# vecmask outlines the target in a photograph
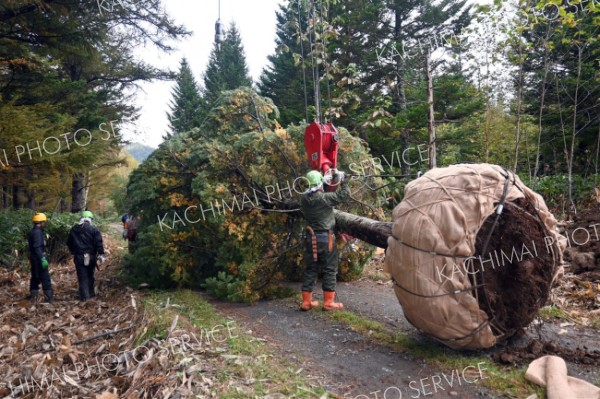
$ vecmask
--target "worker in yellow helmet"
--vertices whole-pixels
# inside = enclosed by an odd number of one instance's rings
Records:
[[[47,218],[44,213],[37,213],[32,217],[33,227],[28,236],[29,257],[31,266],[30,293],[30,299],[35,302],[37,299],[40,284],[41,282],[45,297],[47,302],[51,303],[53,299],[53,290],[48,268],[49,265],[45,236],[43,231],[45,227]]]

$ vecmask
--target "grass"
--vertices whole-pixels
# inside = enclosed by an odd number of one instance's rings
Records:
[[[240,326],[222,316],[197,293],[187,290],[179,290],[170,292],[158,291],[152,292],[145,296],[144,306],[145,316],[149,320],[149,324],[136,340],[140,343],[152,337],[160,339],[166,338],[175,317],[179,316],[177,324],[179,328],[197,334],[200,330],[209,331],[216,325],[229,325],[231,333],[217,338],[224,341],[218,345],[227,359],[219,368],[218,374],[215,378],[219,382],[213,387],[218,398],[232,398],[263,397],[270,394],[275,397],[298,398],[328,398],[327,393],[321,388],[305,380],[302,373],[288,361],[275,355],[262,340],[240,330]],[[229,382],[237,380],[253,381],[249,387],[244,384],[234,385]],[[223,362],[219,359],[213,361]]]
[[[479,363],[486,376],[478,383],[506,397],[523,398],[536,393],[540,399],[545,398],[545,393],[544,389],[528,382],[524,378],[526,367],[515,369],[500,366],[492,362],[488,358],[481,355],[469,355],[448,348],[430,344],[426,345],[418,342],[405,334],[391,331],[382,324],[348,311],[322,313],[328,318],[343,323],[358,333],[377,341],[399,352],[403,352],[424,360],[429,365],[442,370],[462,370],[469,366],[476,367]]]
[[[383,263],[381,257],[376,255],[376,257],[371,260],[365,267],[361,276],[376,282],[385,282],[390,281],[391,275],[383,271]]]
[[[378,282],[386,282],[390,280],[390,276],[389,274],[382,271],[376,270],[375,270],[368,273],[364,274],[365,277],[373,281]]]
[[[565,310],[564,310],[552,305],[540,308],[538,313],[539,317],[545,320],[556,320],[554,319],[563,320],[570,320],[572,319]]]

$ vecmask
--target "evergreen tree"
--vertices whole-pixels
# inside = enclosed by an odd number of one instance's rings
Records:
[[[598,159],[600,152],[600,82],[598,78],[598,55],[600,51],[600,43],[597,39],[600,31],[599,9],[589,2],[557,4],[545,1],[534,1],[521,4],[521,12],[515,22],[517,35],[509,43],[512,64],[522,72],[523,78],[515,81],[515,91],[523,93],[521,111],[525,117],[536,121],[536,142],[522,140],[516,152],[519,157],[515,163],[523,174],[527,173],[533,184],[544,183],[536,178],[541,174],[564,174],[567,178],[566,196],[568,200],[567,213],[575,212],[580,201],[586,202],[587,191],[581,196],[577,191],[575,175],[579,174],[586,177],[598,171]],[[526,49],[521,58],[516,57],[521,46]],[[553,17],[548,10],[557,10]],[[536,14],[538,8],[546,12]]]
[[[276,53],[267,57],[270,63],[263,71],[258,83],[258,87],[262,95],[271,98],[280,111],[280,122],[285,125],[306,119],[304,82],[306,78],[306,101],[308,106],[314,106],[314,99],[312,95],[313,82],[310,70],[305,70],[303,75],[301,56],[307,54],[310,48],[309,44],[305,39],[301,39],[301,32],[306,28],[306,11],[302,0],[292,0],[286,5],[280,5],[280,10],[276,12],[277,23],[276,34]]]
[[[554,173],[568,172],[570,163],[574,171],[583,172],[588,170],[591,162],[590,155],[595,153],[600,122],[600,82],[598,78],[598,55],[600,51],[600,43],[597,39],[600,29],[599,12],[581,8],[592,4],[583,2],[577,6],[564,6],[565,17],[553,19],[532,15],[530,8],[527,22],[533,22],[524,29],[519,37],[529,45],[524,67],[527,79],[524,83],[524,112],[536,118],[540,129],[540,162],[550,164]],[[576,22],[572,22],[570,18],[576,18]]]
[[[223,91],[236,89],[240,87],[252,86],[252,79],[250,78],[240,35],[235,23],[232,23],[227,31],[223,42],[214,44],[204,76],[204,88],[203,99],[209,109],[215,104]]]
[[[330,69],[334,84],[330,85],[335,114],[339,123],[352,130],[360,128],[361,136],[367,140],[375,153],[382,153],[392,148],[407,149],[410,141],[422,143],[429,140],[423,134],[428,126],[426,60],[437,47],[445,47],[446,54],[456,51],[456,47],[449,44],[470,22],[470,9],[464,0],[423,1],[407,0],[375,0],[367,2],[356,0],[331,3],[327,18],[334,33],[326,34],[329,58],[335,61]],[[461,55],[460,51],[451,57],[440,57],[429,62],[435,90],[438,80],[450,70],[460,70]],[[458,91],[448,91],[444,101],[442,115],[436,110],[436,116],[443,118],[449,107],[461,108],[465,98],[458,95]],[[452,78],[461,80],[460,85],[469,90],[468,78],[459,73]],[[434,109],[438,100],[434,98]]]
[[[176,81],[176,85],[172,92],[173,98],[170,104],[170,112],[168,116],[171,132],[167,133],[166,138],[190,130],[194,127],[198,127],[201,121],[203,110],[202,98],[198,86],[186,59],[184,57],[180,63],[180,69]]]
[[[350,129],[354,129],[361,124],[363,113],[372,114],[374,109],[379,108],[377,102],[382,93],[381,88],[386,77],[386,72],[378,62],[378,50],[387,39],[385,27],[382,23],[387,17],[387,12],[385,0],[372,0],[368,2],[356,0],[332,3],[326,17],[330,21],[332,33],[325,35],[330,66],[328,70],[333,83],[330,87],[334,113],[340,124]]]
[[[10,175],[0,175],[3,193],[11,192],[16,207],[22,206],[22,194],[27,195],[27,206],[40,209],[41,201],[36,201],[34,196],[44,190],[46,207],[52,209],[59,198],[63,210],[68,191],[71,191],[71,210],[75,212],[85,208],[93,170],[112,166],[124,162],[118,155],[121,140],[119,134],[105,135],[109,121],[120,122],[122,118],[132,116],[136,109],[130,105],[126,90],[143,81],[170,77],[172,73],[159,70],[133,56],[133,48],[151,43],[161,50],[171,50],[168,41],[186,35],[186,30],[172,21],[156,0],[141,0],[135,3],[125,3],[106,13],[100,13],[97,3],[66,0],[59,3],[30,1],[4,3],[0,8],[0,86],[3,98],[0,107],[13,107],[23,115],[32,115],[30,123],[40,128],[30,130],[27,138],[23,137],[15,142],[6,119],[0,117],[0,149],[7,144],[36,146],[51,137],[61,137],[62,147],[49,149],[45,148],[32,157],[27,156],[20,168],[15,168]],[[74,145],[77,132],[83,132],[78,138],[94,136],[89,145]],[[32,179],[27,176],[37,176],[42,178]],[[9,114],[14,109],[6,108]]]
[[[396,75],[395,83],[399,98],[399,108],[405,108],[407,99],[405,98],[406,82],[405,75],[409,74],[411,59],[421,62],[427,54],[428,49],[435,49],[442,42],[441,38],[450,34],[459,35],[462,29],[468,25],[471,19],[470,9],[466,4],[467,0],[444,0],[437,2],[430,0],[423,1],[419,0],[392,0],[387,4],[388,9],[386,21],[382,26],[391,45],[395,47],[394,53],[389,52],[390,48],[386,46],[388,53],[392,55],[393,61],[388,64],[389,73]]]
[[[262,94],[271,98],[280,110],[283,123],[295,122],[305,118],[304,103],[302,61],[306,67],[309,109],[314,106],[312,61],[318,63],[322,109],[325,117],[353,131],[360,129],[361,135],[379,152],[398,144],[399,136],[405,137],[404,147],[408,145],[409,131],[415,131],[427,126],[427,112],[422,112],[422,104],[427,101],[427,86],[423,77],[425,47],[432,47],[451,34],[457,35],[470,21],[469,8],[464,0],[444,0],[440,2],[407,0],[372,0],[368,2],[357,0],[310,2],[299,0],[289,0],[277,13],[277,53],[269,57],[270,66],[263,71],[259,85]],[[461,60],[459,52],[455,62],[448,61],[448,56],[436,64],[436,78]],[[460,108],[461,97],[443,99],[448,103],[454,103]],[[468,87],[468,79],[464,76],[463,83]]]

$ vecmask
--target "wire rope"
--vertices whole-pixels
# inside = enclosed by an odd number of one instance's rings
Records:
[[[329,63],[327,59],[327,45],[325,32],[323,12],[323,0],[320,0],[320,11],[321,33],[321,37],[323,56],[323,61],[325,65],[325,71],[326,75],[325,78],[327,91],[328,107],[327,113],[330,119],[331,117],[332,104],[331,97],[330,83],[329,79],[330,73],[330,68]],[[329,120],[326,118],[326,122]]]
[[[304,101],[305,117],[306,123],[309,123],[308,102],[308,98],[306,76],[306,70],[304,49],[303,40],[304,42],[304,37],[302,25],[301,2],[303,0],[297,0],[298,23],[299,29],[299,37],[301,54],[302,70],[303,85],[304,93]]]
[[[316,54],[317,48],[315,43],[317,39],[316,22],[316,13],[315,0],[311,0],[310,3],[309,26],[309,36],[309,40],[311,47],[311,61],[313,81],[315,108],[315,118],[319,123],[321,120],[320,97],[320,82],[318,62],[318,54]],[[315,55],[317,59],[315,62]]]

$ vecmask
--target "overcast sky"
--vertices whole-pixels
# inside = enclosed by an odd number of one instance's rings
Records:
[[[174,44],[178,50],[168,55],[146,48],[137,49],[138,56],[153,65],[178,70],[181,57],[186,57],[197,81],[200,83],[202,74],[206,67],[213,44],[215,31],[214,26],[218,16],[218,0],[164,0],[164,4],[169,15],[173,17],[177,23],[182,24],[193,33],[190,37]],[[267,62],[266,57],[275,51],[275,37],[276,11],[284,0],[221,0],[221,20],[227,28],[232,20],[237,24],[242,40],[251,76],[256,81]],[[134,104],[140,108],[140,117],[135,125],[135,135],[125,132],[125,137],[133,142],[139,142],[155,147],[163,141],[162,137],[167,130],[168,123],[166,115],[174,82],[153,82],[142,84],[142,90],[137,95]]]

